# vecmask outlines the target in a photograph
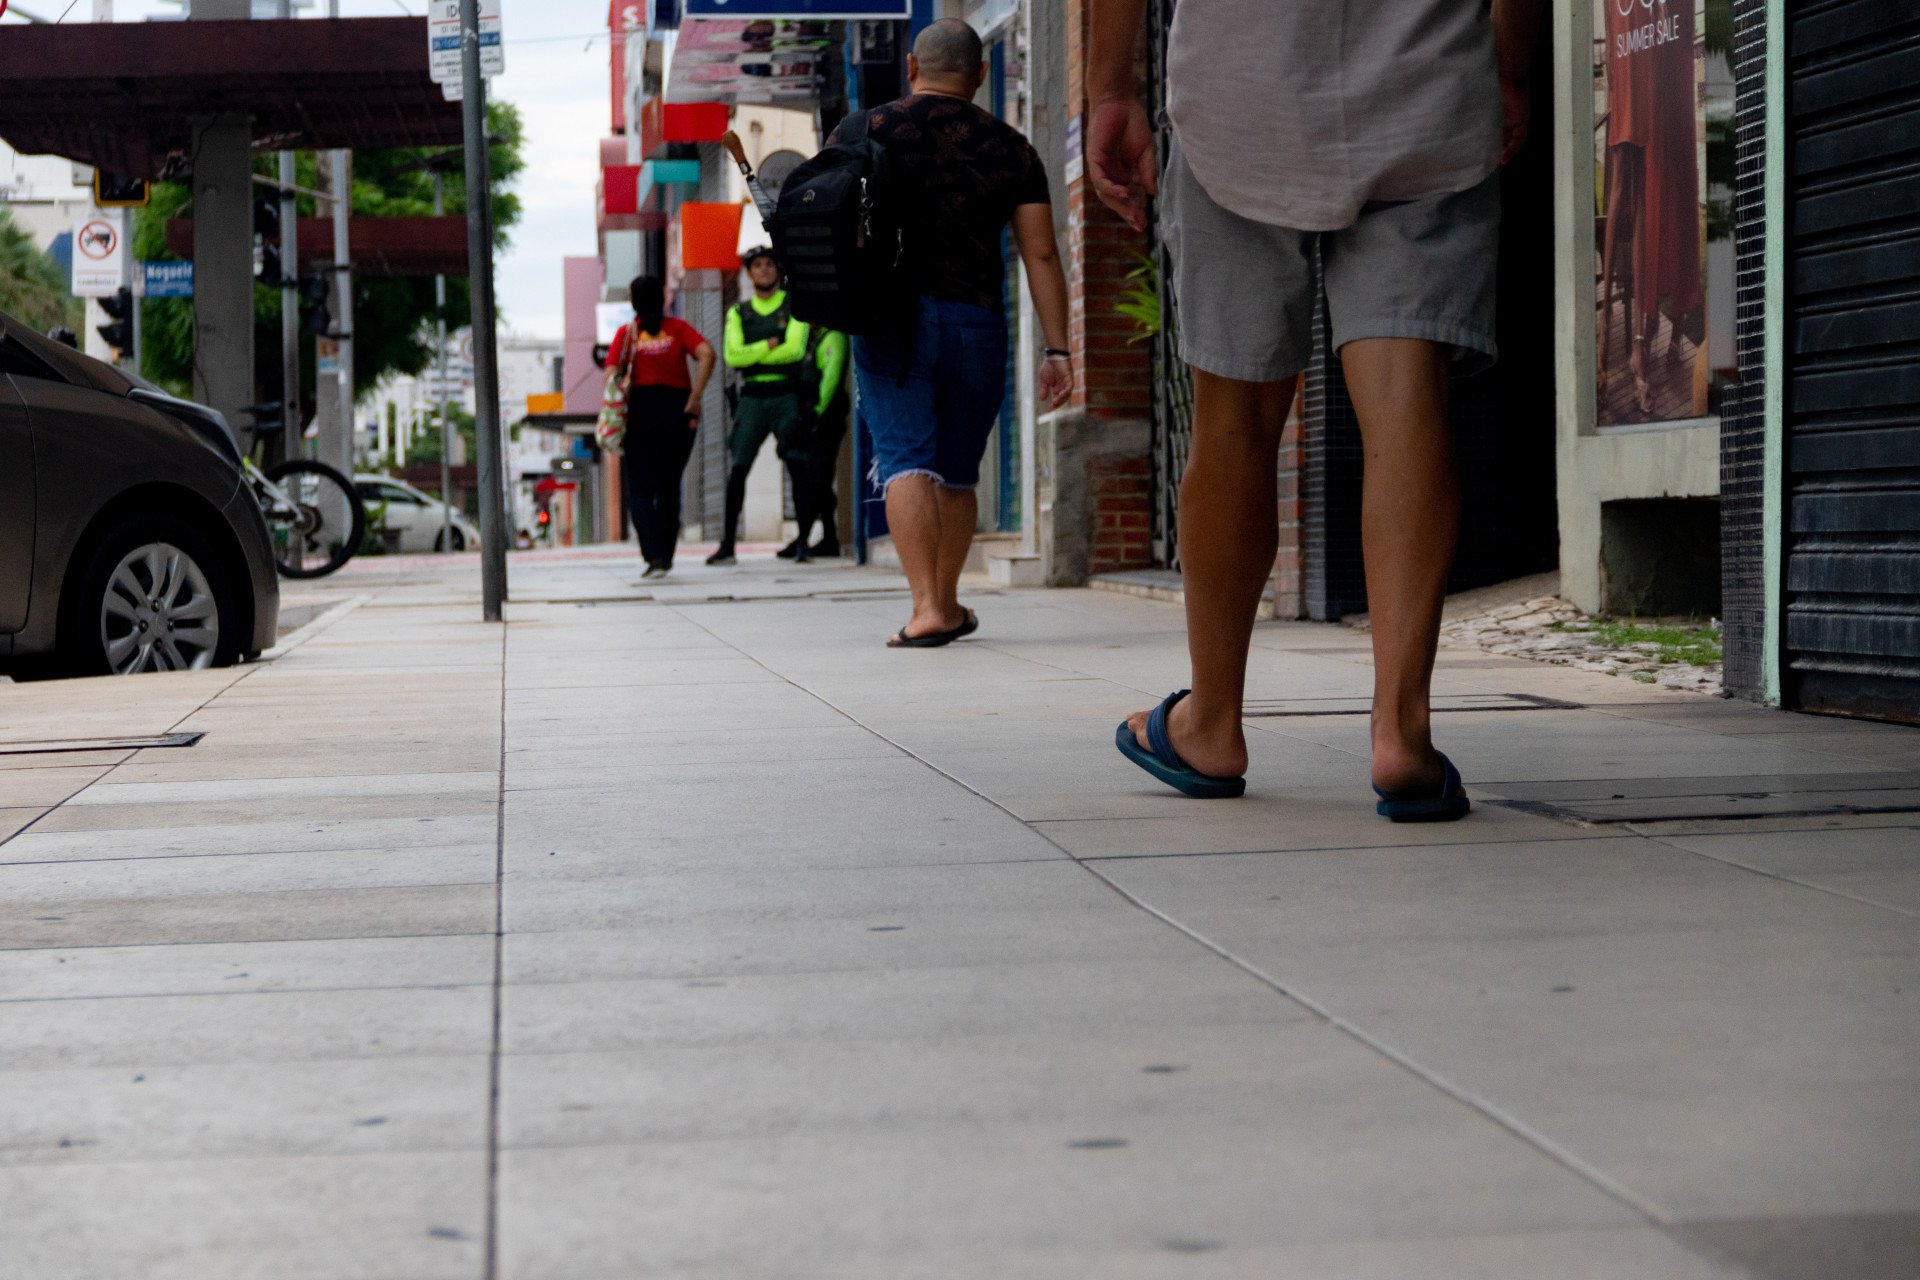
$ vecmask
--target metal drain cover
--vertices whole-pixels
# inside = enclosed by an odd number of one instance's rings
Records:
[[[1525,811],[1587,824],[1693,820],[1736,820],[1744,818],[1920,812],[1920,773],[1887,771],[1882,772],[1699,778],[1647,778],[1531,783],[1484,783],[1474,788],[1496,803]]]
[[[192,746],[205,736],[201,730],[157,735],[67,739],[30,740],[15,742],[0,742],[0,755],[18,755],[111,750],[122,750]]]
[[[1504,712],[1581,709],[1581,704],[1530,695],[1490,692],[1486,693],[1435,695],[1432,700],[1432,712]],[[1337,698],[1250,699],[1244,705],[1243,717],[1250,718],[1298,716],[1336,716],[1365,715],[1370,712],[1370,699],[1364,696]]]

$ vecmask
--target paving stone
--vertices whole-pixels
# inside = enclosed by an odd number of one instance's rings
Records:
[[[60,948],[492,933],[498,894],[494,884],[364,888],[182,896],[154,902],[121,898],[16,904],[0,903],[0,938],[7,949]]]
[[[245,1157],[342,1156],[401,1151],[485,1149],[491,1060],[481,1054],[463,1057],[348,1059],[181,1066],[105,1067],[0,1072],[0,1166],[86,1164]]]
[[[486,1053],[491,1045],[492,994],[484,986],[370,989],[0,1002],[0,1071],[117,1066],[140,1069],[170,1065]]]
[[[507,1052],[585,1051],[673,1044],[758,1044],[794,1040],[962,1036],[1047,1027],[1082,1030],[1157,1023],[1267,1022],[1297,1020],[1310,1016],[1248,975],[1210,956],[1179,959],[984,965],[941,968],[740,975],[725,978],[609,981],[510,986],[503,992],[502,1043]]]
[[[473,1280],[482,1273],[488,1155],[478,1152],[263,1158],[0,1168],[0,1200],[10,1210],[0,1217],[0,1273],[12,1280],[96,1280],[100,1277],[138,1276],[143,1280],[340,1280]]]
[[[109,996],[173,995],[414,985],[481,984],[493,980],[494,942],[490,935],[473,935],[343,938],[319,940],[48,948],[0,951],[0,1000],[70,999]]]

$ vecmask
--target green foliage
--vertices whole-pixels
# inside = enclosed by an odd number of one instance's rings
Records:
[[[37,246],[29,233],[14,224],[10,211],[0,207],[0,307],[40,332],[62,324],[78,332],[84,321],[84,303],[71,297],[58,262]]]
[[[430,415],[427,420],[427,430],[414,434],[404,464],[408,467],[440,463],[442,453],[438,419]],[[470,459],[477,457],[477,425],[474,416],[468,413],[458,404],[450,403],[447,408],[447,415],[452,425],[463,441],[464,452],[460,455]]]
[[[436,312],[432,277],[356,278],[354,282],[355,394],[362,395],[390,374],[419,374],[434,358],[432,334]],[[352,170],[352,210],[359,216],[423,216],[433,214],[433,162],[445,156],[444,211],[453,216],[466,212],[464,165],[458,148],[391,148],[355,152]],[[177,393],[186,394],[191,384],[194,343],[191,299],[152,299],[143,302],[145,376]],[[522,171],[524,132],[518,111],[511,103],[489,103],[489,161],[496,250],[505,248],[521,215],[521,202],[508,188]],[[277,399],[281,379],[280,290],[255,285],[255,380],[263,399]],[[137,258],[167,260],[165,225],[170,218],[190,215],[191,189],[182,183],[155,183],[151,203],[137,215],[132,243]],[[467,324],[471,311],[467,279],[448,277],[444,315],[449,331]],[[296,185],[313,190],[318,180],[318,155],[300,152],[296,162]],[[314,377],[312,341],[303,339],[302,402],[311,406]],[[301,216],[313,217],[331,208],[303,196],[296,202]],[[277,176],[277,158],[267,153],[255,159],[256,174]]]
[[[1136,333],[1129,341],[1137,343],[1151,340],[1161,332],[1160,274],[1157,262],[1146,254],[1138,254],[1138,264],[1126,277],[1130,285],[1115,308],[1116,313],[1134,322]]]
[[[1548,628],[1553,631],[1577,633],[1605,648],[1651,650],[1662,664],[1684,663],[1695,666],[1708,666],[1722,661],[1722,634],[1718,627],[1676,623],[1647,624],[1632,620],[1612,619],[1596,619],[1577,623],[1555,622]]]

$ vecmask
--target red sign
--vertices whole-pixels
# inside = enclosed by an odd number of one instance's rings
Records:
[[[666,104],[663,110],[663,140],[667,142],[718,142],[729,127],[729,107],[724,103],[694,103],[690,104]]]
[[[638,189],[642,166],[607,166],[603,171],[603,213],[609,215],[638,213]]]

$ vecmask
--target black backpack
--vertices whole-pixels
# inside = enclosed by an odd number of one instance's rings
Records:
[[[841,123],[837,140],[795,169],[785,181],[769,228],[774,248],[786,276],[788,302],[795,319],[853,335],[893,326],[912,296],[905,274],[903,233],[885,149],[868,136],[869,113],[860,110]]]

